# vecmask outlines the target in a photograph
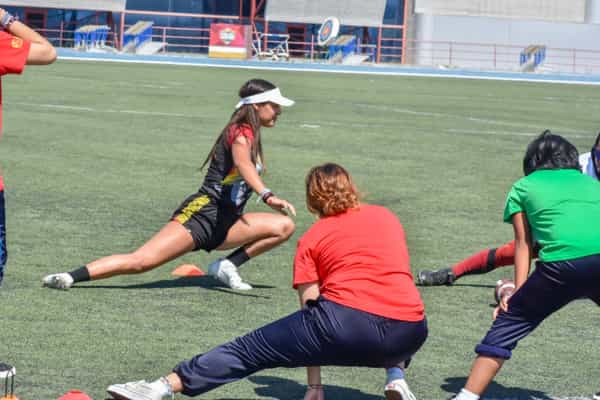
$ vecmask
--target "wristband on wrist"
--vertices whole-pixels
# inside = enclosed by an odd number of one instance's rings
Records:
[[[306,386],[310,389],[321,389],[324,387],[320,384],[309,384]]]
[[[15,21],[15,17],[11,14],[5,11],[3,18],[0,21],[0,27],[2,27],[4,29],[8,29],[11,24]]]
[[[258,200],[261,200],[266,203],[266,201],[268,198],[273,196],[273,195],[272,191],[268,188],[265,187],[262,191],[258,194],[259,198],[257,201],[258,203]]]
[[[269,204],[267,202],[269,198],[273,197],[275,195],[271,192],[270,192],[266,193],[266,194],[262,196],[262,200],[265,204]]]

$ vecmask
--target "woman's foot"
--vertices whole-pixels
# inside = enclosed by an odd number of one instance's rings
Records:
[[[226,259],[218,259],[209,265],[208,269],[208,273],[230,288],[236,290],[240,290],[244,291],[253,289],[251,285],[242,281],[241,277],[238,273],[237,268],[232,262]]]
[[[63,290],[67,290],[73,285],[74,281],[70,274],[66,273],[60,273],[48,275],[42,279],[43,287],[45,287]]]
[[[416,400],[416,398],[409,388],[405,380],[403,379],[395,379],[385,385],[384,391],[384,395],[386,400]]]

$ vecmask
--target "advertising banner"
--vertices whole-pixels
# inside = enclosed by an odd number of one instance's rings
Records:
[[[251,26],[247,25],[240,25],[221,23],[213,23],[210,28],[209,51],[209,57],[220,58],[246,59],[252,56],[251,42],[252,44]]]

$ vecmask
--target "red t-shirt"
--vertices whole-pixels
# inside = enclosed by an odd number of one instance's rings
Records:
[[[363,311],[393,319],[405,321],[421,321],[424,317],[424,307],[419,293],[414,283],[409,263],[409,256],[403,228],[396,216],[385,207],[364,204],[359,207],[338,215],[321,218],[299,239],[295,256],[293,284],[294,288],[303,283],[319,282],[321,295],[334,302]]]
[[[0,76],[7,74],[19,74],[23,71],[29,51],[30,43],[19,38],[13,36],[5,32],[0,31]],[[0,138],[2,134],[2,93],[1,78],[0,81]],[[0,190],[3,190],[3,180],[0,173]]]

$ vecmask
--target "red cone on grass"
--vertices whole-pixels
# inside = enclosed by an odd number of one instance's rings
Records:
[[[190,277],[201,276],[205,275],[205,274],[200,268],[193,264],[182,264],[174,269],[172,272],[173,277],[174,276],[185,277]]]
[[[93,399],[83,392],[78,390],[71,390],[60,397],[58,400],[93,400]]]

